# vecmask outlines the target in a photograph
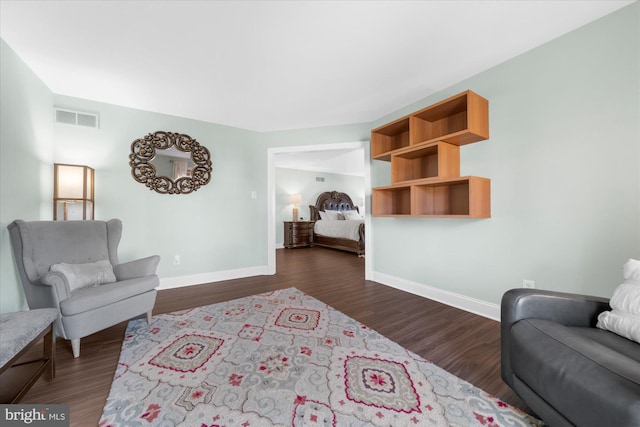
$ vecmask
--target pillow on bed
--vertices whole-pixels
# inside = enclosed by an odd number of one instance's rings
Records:
[[[337,211],[333,211],[329,210],[330,211],[320,211],[320,215],[321,219],[326,220],[343,220],[345,219],[341,212]]]
[[[345,220],[361,220],[363,219],[359,212],[355,210],[347,210],[342,212]]]

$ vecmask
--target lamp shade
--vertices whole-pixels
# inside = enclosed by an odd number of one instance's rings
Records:
[[[290,196],[289,203],[294,205],[301,204],[302,202],[302,198],[301,194],[291,194]]]
[[[82,212],[77,209],[72,209],[73,219],[94,219],[94,169],[83,165],[54,164],[54,220],[57,220],[60,215],[65,220],[70,219],[70,205],[82,206]]]

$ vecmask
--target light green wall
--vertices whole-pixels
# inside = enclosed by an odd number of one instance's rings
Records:
[[[361,200],[364,196],[364,177],[322,172],[307,171],[285,168],[276,168],[275,175],[276,188],[275,192],[276,204],[275,212],[276,222],[276,247],[282,247],[284,239],[283,221],[292,221],[292,205],[288,203],[290,194],[300,193],[302,197],[302,202],[299,206],[299,215],[308,221],[310,216],[309,205],[315,205],[317,198],[322,192],[331,191],[341,191],[350,195],[354,203],[360,207],[362,212],[364,212]],[[317,182],[315,177],[324,177],[324,182]]]
[[[4,41],[0,39],[0,231],[0,312],[14,311],[25,307],[25,301],[15,268],[10,246],[7,225],[15,219],[38,220],[52,215],[52,203],[53,147],[51,117],[52,93],[18,57]]]
[[[495,303],[507,289],[522,286],[522,279],[535,280],[538,288],[610,296],[622,279],[622,265],[629,257],[640,258],[640,185],[639,32],[639,7],[637,3],[462,82],[373,123],[375,127],[469,88],[490,101],[490,140],[461,147],[461,174],[491,177],[492,218],[483,220],[374,218],[374,267],[377,272]],[[373,185],[382,185],[388,178],[388,163],[373,161]]]
[[[121,218],[125,226],[119,252],[122,260],[131,259],[149,254],[151,249],[163,258],[157,273],[162,277],[176,277],[267,265],[267,214],[266,161],[267,149],[273,147],[299,145],[311,145],[359,140],[370,131],[367,125],[351,125],[282,132],[262,133],[75,98],[55,95],[55,103],[57,107],[100,114],[100,129],[92,129],[56,124],[54,128],[56,162],[88,164],[96,169],[96,219]],[[214,174],[210,184],[189,195],[163,195],[154,193],[132,179],[128,162],[131,141],[157,130],[185,133],[195,138],[212,152]],[[181,265],[173,265],[174,255],[180,255]],[[250,198],[253,191],[258,195],[256,199]]]
[[[124,261],[152,254],[159,254],[162,258],[158,271],[159,277],[172,277],[266,265],[266,244],[265,237],[266,197],[263,177],[266,173],[265,159],[252,148],[258,143],[258,134],[254,132],[183,118],[55,95],[56,106],[76,110],[98,113],[100,117],[100,129],[92,129],[58,124],[54,125],[56,162],[87,164],[95,168],[96,196],[96,219],[120,218],[123,222],[123,236],[119,249],[120,258]],[[159,130],[188,134],[210,150],[214,169],[211,182],[193,193],[186,195],[158,194],[132,179],[128,156],[132,141]],[[181,264],[173,265],[174,255],[180,255]],[[256,191],[257,199],[251,199],[251,191]]]

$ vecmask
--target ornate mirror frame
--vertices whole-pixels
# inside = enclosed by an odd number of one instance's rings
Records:
[[[188,135],[162,131],[158,131],[134,140],[131,145],[130,164],[133,178],[137,181],[144,184],[150,189],[162,194],[189,194],[210,182],[213,168],[209,150]],[[167,150],[174,147],[181,152],[190,153],[191,159],[195,165],[190,176],[180,177],[176,181],[166,176],[157,176],[155,167],[151,162],[156,156],[156,150]]]

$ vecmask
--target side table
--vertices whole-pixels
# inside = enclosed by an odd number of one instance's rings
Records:
[[[44,308],[10,313],[0,314],[0,403],[18,403],[36,381],[43,373],[46,380],[52,380],[55,376],[55,338],[53,328],[53,322],[58,318],[58,311],[53,308]],[[44,338],[44,344],[43,357],[32,361],[20,361],[21,357],[42,338]]]
[[[284,221],[284,240],[283,244],[285,248],[309,247],[313,245],[313,233],[314,221]]]

